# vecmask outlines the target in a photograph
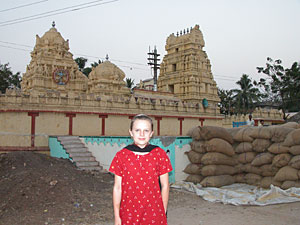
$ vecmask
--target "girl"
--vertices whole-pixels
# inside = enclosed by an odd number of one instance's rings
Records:
[[[166,213],[169,195],[169,189],[168,172],[172,171],[172,167],[168,157],[163,149],[159,148],[158,146],[150,145],[149,141],[153,134],[153,123],[151,118],[143,114],[139,114],[132,119],[129,132],[135,144],[129,145],[117,153],[112,162],[109,171],[115,174],[113,192],[113,205],[114,209],[115,225],[159,225],[167,225]],[[161,190],[159,184],[159,180],[161,184]]]

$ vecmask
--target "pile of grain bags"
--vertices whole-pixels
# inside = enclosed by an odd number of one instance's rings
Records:
[[[280,187],[284,189],[291,187],[300,187],[300,126],[296,123],[288,123],[280,126],[256,127],[249,127],[225,129],[225,128],[209,126],[201,127],[196,127],[190,130],[188,134],[194,139],[191,143],[191,151],[186,153],[191,163],[186,167],[185,172],[189,175],[186,180],[195,183],[199,183],[203,186],[218,187],[234,183],[245,183],[262,187],[267,188],[272,184]]]
[[[195,127],[189,131],[189,135],[193,137],[193,142],[191,142],[191,151],[186,153],[191,163],[185,168],[184,172],[190,175],[185,180],[190,182],[199,183],[205,187],[209,186],[218,187],[231,184],[235,181],[233,176],[236,172],[235,166],[237,165],[237,160],[232,156],[236,155],[232,146],[233,142],[233,138],[225,129],[221,127],[206,126],[204,127]]]

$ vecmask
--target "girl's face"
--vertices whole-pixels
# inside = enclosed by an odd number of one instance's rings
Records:
[[[134,141],[135,144],[141,148],[144,148],[148,143],[153,134],[153,132],[151,128],[151,123],[149,122],[151,121],[138,119],[134,121],[133,125],[132,130],[129,130],[129,132]]]

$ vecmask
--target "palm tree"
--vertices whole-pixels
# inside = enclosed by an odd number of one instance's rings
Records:
[[[255,107],[255,103],[259,102],[261,98],[261,94],[258,88],[255,88],[251,80],[247,74],[243,74],[240,80],[236,82],[240,87],[240,89],[232,89],[233,93],[235,93],[234,97],[235,101],[235,105],[237,108],[238,113],[241,113],[246,114],[252,111]]]
[[[130,88],[131,90],[133,87],[134,83],[134,79],[128,78],[126,78],[126,87]]]

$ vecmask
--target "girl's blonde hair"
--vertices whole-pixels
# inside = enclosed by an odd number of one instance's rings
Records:
[[[152,119],[148,116],[144,114],[137,114],[139,115],[135,115],[132,119],[130,125],[130,130],[132,130],[134,122],[137,120],[146,120],[150,122],[151,126],[151,130],[153,131],[153,123]]]

